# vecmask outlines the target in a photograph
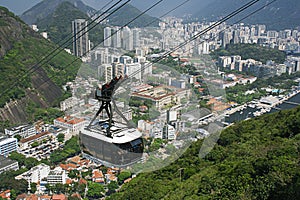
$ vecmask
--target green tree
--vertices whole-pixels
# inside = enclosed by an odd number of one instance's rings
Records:
[[[117,174],[119,184],[122,184],[124,181],[125,180],[131,177],[131,172],[129,171],[123,170],[125,171],[122,171],[118,176]]]
[[[18,142],[21,140],[21,136],[18,134],[13,137],[15,138],[19,141]]]
[[[38,165],[39,163],[40,162],[36,159],[32,157],[28,157],[30,158],[26,158],[24,164],[27,169],[31,169],[33,167]]]
[[[118,183],[116,181],[112,181],[107,185],[108,191],[108,195],[109,195],[116,192],[116,191],[119,187]]]
[[[39,146],[39,143],[36,141],[32,143],[31,146],[32,148],[36,148],[35,147]]]
[[[26,158],[25,155],[19,153],[15,151],[13,152],[9,155],[9,157],[10,159],[15,160],[18,162],[19,166],[23,166],[25,162]]]
[[[88,190],[87,195],[89,198],[96,199],[103,197],[103,194],[105,191],[102,185],[97,183],[89,182],[88,185]]]
[[[57,135],[57,138],[58,142],[63,143],[65,138],[65,135],[62,133],[61,133]]]
[[[30,183],[30,190],[33,195],[37,190],[37,186],[36,188],[37,184],[35,183]]]

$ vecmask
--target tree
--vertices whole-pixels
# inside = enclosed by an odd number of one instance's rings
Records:
[[[97,183],[89,182],[88,185],[88,189],[87,196],[90,198],[97,199],[103,197],[103,194],[102,193],[106,192],[105,191],[102,185]]]
[[[33,167],[38,165],[39,163],[40,162],[36,159],[32,157],[28,157],[30,158],[26,158],[24,164],[27,169],[31,169]]]
[[[120,188],[119,187],[118,183],[116,181],[112,181],[107,185],[108,191],[108,195],[113,194],[111,193],[115,193],[116,189]]]
[[[36,148],[35,147],[39,146],[39,143],[36,141],[32,143],[31,146],[32,148]]]
[[[124,171],[126,170],[122,171],[117,177],[118,177],[119,184],[122,184],[124,181],[125,180],[131,177],[131,172],[129,171]]]
[[[30,183],[30,190],[33,195],[37,190],[37,186],[36,188],[37,184],[35,183]]]
[[[25,155],[19,153],[15,151],[13,152],[9,155],[9,158],[18,162],[19,166],[23,166],[26,158]]]
[[[69,178],[73,179],[78,177],[79,173],[79,171],[77,170],[71,170],[68,175]]]
[[[65,138],[65,135],[62,133],[61,133],[57,135],[57,138],[58,142],[63,143]]]
[[[21,140],[21,136],[18,134],[13,137],[15,138],[19,141],[18,142]]]

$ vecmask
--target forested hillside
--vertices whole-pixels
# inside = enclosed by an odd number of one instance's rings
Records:
[[[224,48],[220,48],[211,53],[214,59],[218,59],[219,56],[225,56],[240,55],[244,60],[249,59],[253,59],[257,61],[259,61],[265,64],[266,64],[267,61],[272,60],[279,64],[281,64],[285,61],[286,55],[284,52],[279,50],[261,46],[257,44],[228,44],[224,50]]]
[[[74,79],[81,62],[77,61],[67,67],[67,65],[73,62],[76,58],[67,53],[63,50],[52,59],[48,60],[52,56],[46,57],[51,51],[57,48],[55,44],[45,39],[33,31],[28,26],[12,13],[5,8],[0,7],[0,18],[3,22],[0,26],[0,35],[2,57],[0,55],[0,88],[1,92],[0,103],[1,108],[6,105],[5,109],[0,109],[0,121],[8,120],[13,123],[19,123],[33,118],[37,108],[52,106],[60,101],[58,100],[63,98],[64,92],[61,86]],[[13,104],[9,105],[7,103],[15,101]],[[46,58],[45,61],[41,59]]]
[[[123,187],[120,192],[113,195],[109,199],[183,199],[266,199],[279,200],[286,199],[293,200],[300,199],[300,131],[300,107],[295,109],[264,115],[257,118],[241,122],[224,130],[217,144],[209,154],[203,159],[199,158],[199,150],[203,141],[199,141],[193,144],[182,157],[172,164],[158,171],[141,174]],[[180,177],[180,170],[182,173]]]

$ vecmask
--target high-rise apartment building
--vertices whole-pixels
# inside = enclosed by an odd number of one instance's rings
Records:
[[[112,30],[112,44],[114,48],[121,48],[121,32],[119,31],[119,27],[113,27]]]
[[[122,36],[123,42],[123,49],[130,51],[133,50],[133,35],[131,29],[128,27],[124,27],[122,34],[123,32],[123,38]]]
[[[105,27],[104,30],[104,46],[107,47],[111,47],[112,43],[112,37],[111,39],[112,31],[111,33],[112,29],[109,27]]]
[[[78,57],[82,57],[86,55],[86,54],[89,50],[88,30],[87,24],[89,23],[84,19],[75,19],[72,23],[73,42],[73,54]]]

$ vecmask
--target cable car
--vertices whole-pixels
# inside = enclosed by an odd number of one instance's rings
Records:
[[[103,164],[109,167],[113,166],[116,167],[124,167],[132,164],[142,159],[142,156],[144,147],[142,137],[142,133],[135,128],[129,126],[129,123],[123,124],[112,120],[113,116],[111,102],[115,86],[121,78],[121,76],[115,78],[109,83],[103,85],[102,88],[97,88],[95,92],[95,98],[101,102],[101,106],[89,125],[80,131],[79,136],[80,145],[82,150],[83,156],[95,162]],[[108,118],[104,120],[96,119],[105,109]]]

